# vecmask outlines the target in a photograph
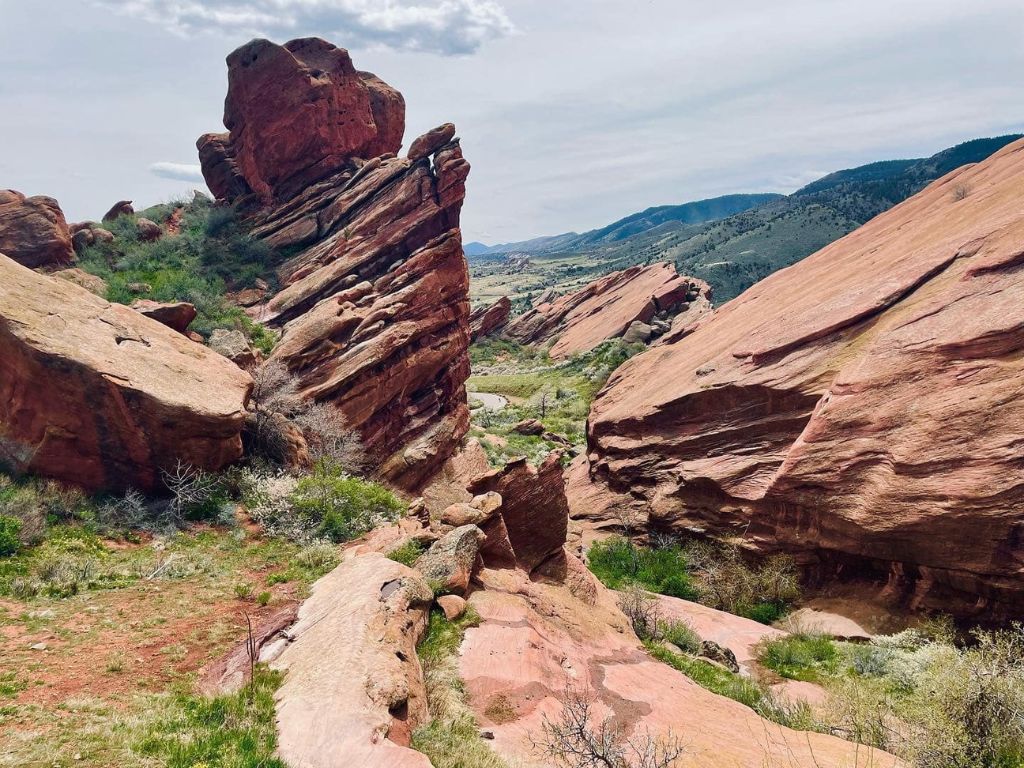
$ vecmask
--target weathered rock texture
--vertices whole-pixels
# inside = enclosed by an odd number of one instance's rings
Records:
[[[351,157],[370,158],[399,151],[404,131],[405,107],[402,95],[372,74],[356,71],[347,52],[317,38],[306,38],[278,45],[266,40],[253,40],[228,56],[228,93],[225,103],[224,123],[230,135],[205,135],[200,142],[207,182],[217,197],[232,197],[240,189],[241,180],[266,203],[282,202],[335,171],[343,169]]]
[[[71,234],[64,216],[56,200],[43,196],[28,197],[14,190],[0,190],[0,252],[24,266],[34,268],[71,262],[74,258]]]
[[[525,768],[548,768],[550,761],[540,756],[533,744],[546,718],[557,721],[566,687],[589,691],[593,699],[595,725],[610,716],[627,737],[663,737],[670,732],[686,744],[686,753],[678,764],[700,768],[761,768],[765,766],[891,768],[901,764],[893,757],[828,735],[796,731],[765,721],[747,706],[705,690],[682,673],[652,658],[643,648],[616,605],[614,595],[591,577],[590,591],[568,581],[564,586],[528,581],[520,570],[482,571],[478,577],[484,589],[474,592],[469,601],[482,618],[480,625],[467,630],[459,655],[459,669],[472,707],[482,728],[494,734],[493,748],[511,764]]]
[[[561,553],[568,533],[568,506],[561,466],[561,454],[553,451],[539,467],[531,467],[525,458],[510,462],[500,469],[492,470],[474,479],[467,488],[476,495],[494,492],[500,495],[502,502],[498,511],[517,565],[529,573],[548,559]],[[484,532],[490,534],[487,524],[481,523]]]
[[[377,553],[349,554],[344,563],[314,584],[311,595],[300,608],[298,620],[289,633],[292,640],[271,665],[287,672],[277,694],[278,755],[286,764],[298,768],[337,768],[341,766],[385,766],[397,768],[430,768],[431,763],[424,755],[408,748],[412,731],[429,720],[425,689],[415,647],[425,632],[433,595],[427,584],[416,572]]]
[[[522,343],[553,343],[550,349],[551,357],[562,358],[590,350],[606,340],[623,336],[635,321],[650,325],[656,321],[662,332],[668,331],[670,322],[680,322],[680,329],[692,324],[710,308],[710,288],[702,281],[678,275],[673,265],[666,263],[658,263],[646,266],[635,266],[607,275],[592,282],[579,291],[559,297],[548,303],[542,303],[512,322],[505,330],[505,336]]]
[[[957,613],[1020,614],[1024,611],[1024,396],[1024,142],[1013,143],[983,162],[948,174],[914,197],[796,265],[772,275],[717,311],[710,321],[679,342],[654,348],[621,366],[594,404],[589,423],[590,477],[624,504],[639,504],[655,525],[741,535],[752,549],[794,551],[826,576],[837,570],[889,579],[889,594]]]
[[[462,250],[459,218],[469,167],[456,140],[444,126],[413,145],[426,154],[414,160],[392,157],[401,143],[405,109],[400,95],[373,76],[354,71],[346,53],[320,40],[300,40],[281,46],[258,40],[230,55],[226,123],[232,135],[200,138],[200,154],[208,184],[220,197],[251,205],[253,189],[265,207],[250,214],[254,234],[272,245],[299,250],[278,269],[283,289],[266,305],[249,309],[254,317],[284,329],[273,355],[298,377],[302,396],[333,403],[342,411],[384,478],[408,488],[417,488],[435,474],[469,429],[464,383],[469,374],[468,271]]]
[[[160,469],[173,467],[179,459],[198,468],[216,470],[237,459],[242,453],[241,432],[252,379],[228,361],[161,324],[123,305],[113,304],[68,281],[40,275],[0,255],[0,461],[13,469],[69,481],[89,489],[134,487],[145,491],[158,485]]]
[[[490,305],[472,310],[470,318],[471,336],[472,341],[492,335],[504,327],[508,321],[511,310],[511,300],[507,297],[502,297]]]

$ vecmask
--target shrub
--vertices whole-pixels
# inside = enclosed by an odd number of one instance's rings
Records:
[[[681,548],[677,545],[656,549],[641,548],[625,537],[614,536],[592,545],[587,555],[590,570],[609,588],[616,589],[628,582],[635,582],[654,592],[692,600],[697,597],[697,592],[690,579],[687,560]]]
[[[312,474],[299,480],[289,499],[297,515],[305,519],[317,528],[319,535],[336,542],[343,542],[364,534],[379,524],[397,519],[404,506],[388,489],[379,484],[346,475],[334,463],[322,461],[317,464]]]
[[[785,678],[815,682],[821,679],[822,675],[835,671],[839,657],[839,652],[834,642],[826,636],[810,634],[792,634],[784,637],[764,642],[759,648],[758,659],[765,666]]]
[[[296,562],[302,567],[311,571],[326,572],[338,564],[339,558],[336,548],[330,542],[316,541],[303,548],[296,557]]]
[[[410,539],[400,546],[387,553],[388,558],[407,566],[412,567],[419,558],[424,553],[424,547],[422,543],[414,539]]]
[[[782,555],[774,556],[755,566],[745,564],[738,546],[700,544],[691,546],[687,552],[698,575],[697,584],[700,601],[712,607],[766,623],[779,619],[800,595],[797,571],[793,558]]]
[[[21,543],[19,537],[22,524],[20,519],[9,515],[0,515],[0,556],[6,556],[14,554],[20,549]]]
[[[660,639],[674,645],[686,653],[694,655],[699,654],[702,649],[702,640],[688,623],[681,621],[669,621],[659,624],[658,633]]]

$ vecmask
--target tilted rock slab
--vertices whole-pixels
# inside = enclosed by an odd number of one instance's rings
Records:
[[[204,470],[218,470],[242,456],[241,432],[252,382],[249,376],[216,353],[128,307],[109,302],[66,280],[42,276],[0,255],[0,462],[16,470],[69,481],[88,489],[153,488],[159,483],[160,470],[173,468],[178,460]]]
[[[409,489],[419,489],[455,451],[468,429],[469,415],[464,384],[469,374],[468,270],[462,250],[459,218],[469,168],[449,123],[413,143],[419,156],[415,160],[390,156],[401,142],[401,122],[389,88],[365,73],[330,75],[330,108],[352,118],[355,128],[318,127],[319,121],[279,113],[262,100],[263,70],[244,64],[253,55],[272,56],[273,67],[299,68],[306,75],[293,81],[299,92],[281,100],[313,98],[325,88],[314,74],[322,57],[337,64],[348,55],[325,42],[306,40],[280,47],[269,43],[252,44],[229,56],[229,114],[247,114],[245,134],[229,142],[227,154],[211,149],[209,136],[199,140],[204,173],[219,196],[251,205],[253,197],[237,190],[249,187],[277,202],[249,214],[254,234],[274,246],[299,251],[278,269],[283,289],[268,304],[249,310],[257,320],[283,327],[283,335],[272,356],[298,376],[302,397],[337,405],[385,479]],[[318,172],[304,171],[296,176],[290,160],[256,152],[249,159],[242,145],[284,130],[285,125],[306,148]]]
[[[426,694],[415,646],[425,633],[433,594],[418,573],[377,553],[349,554],[343,563],[314,584],[311,595],[301,606],[297,623],[288,631],[292,640],[271,665],[286,672],[283,683],[276,693],[278,756],[293,768],[431,768],[427,757],[408,748],[411,731],[428,721]]]
[[[23,193],[12,190],[0,190],[0,252],[17,262],[31,268],[70,263],[75,257],[71,233],[60,206],[54,198],[43,196],[26,197]]]
[[[689,317],[701,314],[710,308],[710,288],[703,281],[678,275],[673,264],[657,263],[646,266],[638,265],[607,275],[592,282],[579,291],[559,297],[548,303],[542,303],[509,324],[503,334],[517,342],[533,344],[554,342],[549,350],[551,357],[562,358],[588,351],[606,340],[622,336],[634,321],[648,323],[659,313],[678,313]],[[690,302],[695,302],[692,313]]]
[[[508,321],[511,310],[511,300],[506,296],[500,298],[490,305],[480,307],[472,311],[470,318],[471,336],[472,341],[493,335],[505,326]]]
[[[861,574],[888,581],[890,595],[958,614],[1024,613],[1024,212],[1024,141],[1017,141],[981,163],[954,171],[913,197],[803,261],[768,277],[717,311],[710,320],[678,343],[657,346],[618,368],[593,405],[589,422],[590,478],[625,503],[638,503],[659,526],[743,536],[747,545],[762,551],[788,550],[819,566],[823,577],[843,568],[845,579]]]
[[[493,530],[486,522],[480,525],[490,539],[505,537],[514,553],[516,564],[527,572],[532,571],[549,558],[560,554],[567,538],[569,510],[563,477],[560,452],[553,452],[537,467],[530,466],[525,458],[510,461],[503,468],[491,470],[473,479],[467,489],[474,494],[497,493],[501,499],[501,505],[497,509],[504,531]]]

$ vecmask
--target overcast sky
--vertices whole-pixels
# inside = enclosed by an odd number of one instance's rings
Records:
[[[736,192],[789,191],[829,171],[880,159],[921,156],[970,138],[1024,130],[1024,2],[1019,0],[383,0],[0,0],[0,186],[57,197],[70,220],[99,217],[116,199],[131,198],[141,208],[197,187],[195,138],[220,128],[226,84],[225,55],[257,34],[279,41],[316,34],[350,50],[358,68],[375,72],[404,93],[408,107],[406,143],[440,122],[455,121],[473,169],[463,219],[464,238],[492,243],[592,228],[643,208]]]

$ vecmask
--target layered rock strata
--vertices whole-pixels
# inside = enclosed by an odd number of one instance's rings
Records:
[[[225,119],[229,135],[206,135],[198,141],[203,170],[210,188],[220,197],[247,209],[254,235],[293,254],[278,268],[282,290],[267,303],[249,309],[254,318],[284,329],[273,355],[297,377],[303,398],[335,404],[361,440],[381,476],[405,488],[417,489],[439,470],[467,432],[469,419],[464,383],[469,373],[468,271],[462,250],[459,218],[469,168],[450,123],[416,140],[409,158],[395,158],[405,128],[402,96],[372,75],[355,71],[346,51],[312,38],[280,46],[257,40],[228,56],[229,82]]]
[[[710,287],[702,281],[677,274],[673,265],[666,263],[657,263],[646,266],[639,265],[606,275],[590,283],[579,291],[537,305],[530,311],[512,321],[504,331],[505,336],[524,344],[551,344],[549,352],[552,357],[561,358],[588,351],[606,340],[624,336],[636,322],[648,326],[645,337],[632,340],[644,341],[669,332],[679,324],[674,334],[685,335],[684,328],[689,328],[710,310]]]
[[[981,163],[954,171],[912,198],[798,264],[770,276],[715,312],[711,319],[679,342],[659,345],[618,368],[593,405],[588,429],[589,467],[582,470],[594,487],[583,490],[577,472],[571,485],[590,500],[577,506],[612,511],[630,505],[648,514],[653,527],[739,537],[754,551],[791,551],[823,578],[864,576],[884,583],[889,596],[963,615],[1022,615],[1024,588],[1024,397],[1024,142],[1017,141]]]

